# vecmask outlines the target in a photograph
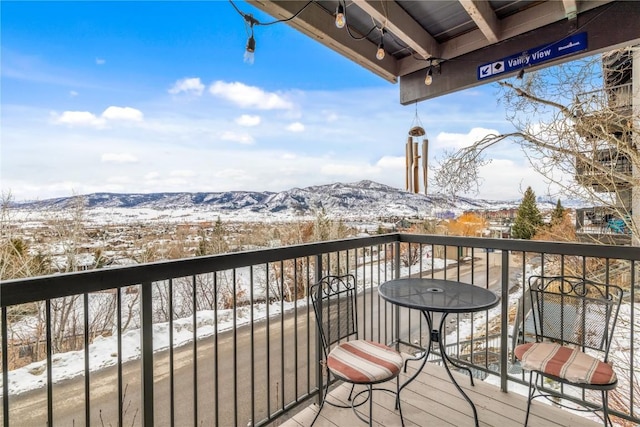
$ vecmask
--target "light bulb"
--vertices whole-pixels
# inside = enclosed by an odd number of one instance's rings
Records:
[[[428,86],[432,84],[433,80],[432,74],[432,70],[430,67],[425,77],[424,83]]]
[[[254,52],[251,52],[247,50],[244,54],[244,62],[249,64],[253,64],[254,62],[254,56],[255,58]]]
[[[253,35],[248,39],[247,43],[246,48],[244,55],[244,62],[247,63],[252,64],[254,63],[255,41]]]
[[[342,5],[338,4],[336,11],[336,13],[335,24],[337,28],[342,28],[346,25],[346,21],[344,13],[344,9]]]
[[[380,60],[384,59],[385,55],[384,45],[381,43],[378,47],[377,54],[376,52],[376,57],[379,61]]]

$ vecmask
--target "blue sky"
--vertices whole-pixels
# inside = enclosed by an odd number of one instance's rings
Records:
[[[97,192],[221,191],[237,190],[278,191],[298,187],[368,179],[404,189],[404,146],[417,108],[399,104],[399,88],[282,23],[254,28],[257,47],[253,65],[242,61],[247,37],[244,22],[228,1],[166,2],[1,2],[1,190],[16,200],[39,199]],[[511,130],[497,101],[495,86],[487,85],[418,103],[417,112],[430,140],[429,161],[432,165],[444,150],[464,146],[492,131],[505,132]],[[493,199],[518,199],[530,184],[539,196],[547,192],[545,183],[529,169],[519,149],[505,144],[491,151],[492,162],[483,169],[480,193],[472,196]],[[237,7],[265,22],[273,19],[241,1]]]

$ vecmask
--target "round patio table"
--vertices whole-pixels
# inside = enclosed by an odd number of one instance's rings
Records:
[[[459,385],[450,371],[449,363],[460,369],[468,371],[472,387],[474,385],[471,370],[467,367],[458,364],[448,357],[443,340],[443,330],[447,316],[451,313],[471,313],[490,309],[499,304],[500,297],[488,289],[456,281],[427,278],[403,278],[388,281],[380,285],[378,289],[379,295],[385,300],[397,306],[420,310],[423,314],[431,331],[428,344],[420,358],[411,360],[417,360],[424,359],[420,367],[413,376],[400,386],[397,399],[399,399],[400,391],[416,378],[425,366],[433,343],[437,343],[445,370],[454,385],[471,406],[474,417],[475,425],[479,426],[476,406]],[[438,328],[434,328],[433,313],[442,313]]]

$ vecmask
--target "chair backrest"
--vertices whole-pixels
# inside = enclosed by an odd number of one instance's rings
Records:
[[[311,287],[311,296],[320,334],[322,339],[325,357],[331,345],[343,339],[357,334],[356,290],[356,283],[355,276],[349,274],[340,276],[332,275],[326,276]]]
[[[623,293],[620,287],[613,285],[594,282],[580,277],[564,276],[530,276],[529,281],[529,290],[531,299],[534,328],[537,342],[547,339],[564,344],[572,344],[583,349],[591,349],[603,352],[606,362],[608,355],[618,315]]]

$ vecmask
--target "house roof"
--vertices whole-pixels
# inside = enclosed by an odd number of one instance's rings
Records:
[[[277,19],[285,20],[290,25],[390,82],[400,83],[400,102],[405,105],[506,77],[524,70],[544,67],[580,57],[640,42],[640,1],[536,0],[450,0],[430,1],[380,0],[319,0],[311,2],[299,0],[247,0],[252,4]],[[573,37],[582,37],[583,45],[571,52],[557,50],[541,60],[517,64],[482,74],[481,67],[540,50],[547,47],[558,48],[560,43],[571,45],[574,41]],[[335,15],[340,4],[345,11],[347,24],[346,28],[336,28]],[[386,54],[381,61],[375,57],[381,40]],[[425,83],[425,76],[430,68],[434,80],[428,87]]]

